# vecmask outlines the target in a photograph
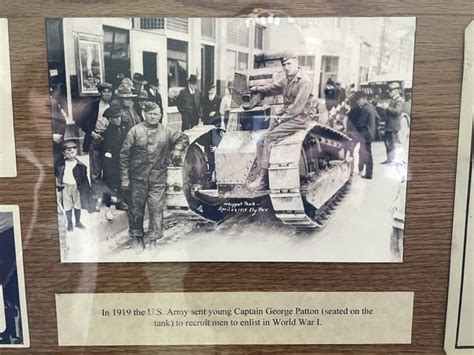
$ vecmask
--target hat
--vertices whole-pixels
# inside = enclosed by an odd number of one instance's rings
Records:
[[[397,82],[393,82],[389,84],[388,87],[391,90],[396,89],[400,89],[400,84]]]
[[[137,98],[141,100],[148,100],[149,98],[148,94],[145,90],[141,90],[139,93]]]
[[[288,60],[294,58],[296,59],[297,57],[294,53],[290,52],[285,52],[281,54],[280,61],[282,65],[284,63]]]
[[[139,73],[134,73],[133,76],[133,81],[134,83],[138,83],[142,85],[146,84],[147,83],[144,79],[144,78],[143,74]]]
[[[207,93],[210,89],[215,88],[216,88],[216,85],[214,84],[210,84],[206,87],[206,91]]]
[[[149,85],[158,86],[159,86],[159,79],[157,78],[153,78],[155,79],[151,79],[149,82]]]
[[[143,110],[146,112],[149,112],[154,110],[156,109],[160,109],[160,108],[155,102],[149,101],[145,104],[145,106]]]
[[[121,84],[122,84],[126,86],[132,87],[133,85],[133,83],[131,79],[127,77],[125,78],[123,78],[121,82]]]
[[[133,94],[130,87],[123,84],[121,84],[118,88],[116,94],[117,97],[124,98],[132,98],[137,96]]]
[[[98,85],[97,83],[97,88],[99,92],[101,92],[105,89],[108,89],[113,90],[113,88],[112,84],[108,83],[99,83]]]
[[[197,76],[194,74],[190,74],[188,80],[188,82],[192,84],[196,84],[197,82]]]
[[[114,118],[120,115],[121,114],[121,110],[119,108],[113,107],[109,107],[104,111],[103,116],[109,119],[110,118]]]
[[[77,145],[75,141],[73,140],[64,140],[62,144],[62,149],[65,150],[71,148],[77,148]]]

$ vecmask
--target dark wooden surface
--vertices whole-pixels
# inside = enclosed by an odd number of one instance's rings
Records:
[[[448,278],[463,56],[463,31],[474,15],[473,0],[451,0],[389,1],[381,0],[351,1],[305,0],[257,2],[260,7],[281,10],[292,16],[417,16],[417,21],[410,157],[410,181],[408,187],[405,253],[405,264],[268,263],[230,263],[60,264],[53,175],[45,39],[45,17],[88,16],[182,16],[234,17],[251,11],[255,4],[249,1],[185,0],[134,0],[1,0],[0,15],[9,19],[18,178],[0,180],[0,204],[16,204],[20,206],[31,345],[27,352],[150,352],[199,353],[222,352],[230,353],[251,352],[281,353],[376,352],[407,352],[442,353],[443,345]],[[337,346],[326,345],[296,346],[220,346],[58,348],[57,338],[54,294],[68,292],[165,292],[191,291],[415,291],[412,345],[377,345]]]

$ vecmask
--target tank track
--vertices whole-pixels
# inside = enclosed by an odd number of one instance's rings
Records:
[[[351,142],[350,138],[344,134],[329,127],[312,122],[308,129],[297,133],[272,148],[268,175],[269,177],[270,197],[276,217],[280,219],[283,223],[291,226],[301,231],[311,231],[323,229],[335,214],[339,206],[344,200],[350,188],[352,179],[351,159],[337,161],[330,170],[324,172],[320,178],[301,185],[299,166],[298,162],[301,152],[301,146],[306,134],[310,131],[326,138],[344,142]],[[311,191],[316,189],[318,184],[324,184],[324,177],[341,180],[337,190],[326,192],[331,195],[320,208],[314,207],[315,212],[310,216],[305,208],[309,203],[307,196]]]

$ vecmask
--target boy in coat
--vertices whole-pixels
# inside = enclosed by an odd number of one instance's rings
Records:
[[[72,214],[74,209],[75,223],[75,227],[82,229],[86,228],[81,222],[81,209],[86,209],[90,212],[96,212],[96,202],[93,197],[92,190],[87,175],[87,167],[77,159],[77,146],[74,140],[68,140],[63,142],[63,150],[64,160],[58,162],[56,169],[56,174],[58,190],[62,192],[62,201],[63,207],[66,213],[67,223],[67,230],[72,232],[73,228]]]
[[[112,196],[116,196],[119,200],[116,205],[116,209],[124,209],[124,198],[120,190],[120,153],[127,130],[125,126],[121,121],[121,109],[117,107],[110,107],[104,112],[104,116],[110,122],[104,134],[104,139],[102,145],[103,181],[105,185],[105,191],[103,195],[103,202],[106,207],[106,212],[105,216],[109,220],[115,219],[113,213],[110,209],[112,202]]]

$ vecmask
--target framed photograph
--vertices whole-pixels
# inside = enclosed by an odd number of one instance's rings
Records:
[[[62,29],[64,42],[78,41],[75,53],[47,36],[48,51],[62,52],[66,63],[76,54],[82,94],[96,92],[95,84],[104,77],[105,94],[92,101],[85,99],[72,102],[73,119],[85,133],[86,139],[72,141],[66,136],[56,166],[62,262],[152,262],[175,261],[300,262],[402,262],[406,185],[411,117],[412,84],[416,19],[411,17],[368,18],[76,18],[48,19],[46,23]],[[88,29],[92,37],[74,34],[75,28]],[[57,101],[66,102],[68,97],[58,97]]]
[[[465,30],[464,44],[464,65],[462,87],[462,99],[461,103],[456,181],[452,244],[451,251],[448,305],[446,319],[445,342],[445,351],[449,354],[472,354],[474,350],[474,215],[474,99],[474,69],[472,65],[474,61],[474,21]]]
[[[16,156],[14,130],[14,124],[12,98],[10,67],[9,33],[8,28],[8,20],[4,18],[0,18],[0,78],[2,79],[0,83],[0,177],[14,177],[17,175],[16,162]]]
[[[77,33],[75,34],[76,62],[76,67],[80,96],[95,96],[99,94],[97,87],[99,83],[104,81],[103,43],[99,37]]]
[[[8,206],[2,205],[0,208],[0,307],[0,348],[9,347],[29,347],[29,336],[23,266],[21,236],[18,206]]]

